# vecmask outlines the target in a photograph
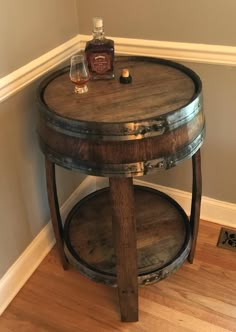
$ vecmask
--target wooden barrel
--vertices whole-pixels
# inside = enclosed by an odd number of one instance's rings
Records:
[[[191,236],[189,220],[182,208],[176,202],[166,195],[156,190],[149,188],[138,186],[134,186],[135,203],[136,225],[137,249],[138,279],[139,285],[148,285],[159,281],[163,279],[180,267],[189,254],[191,243]],[[94,281],[103,283],[112,286],[117,286],[116,269],[116,260],[112,232],[112,213],[110,203],[109,188],[105,188],[91,194],[76,204],[69,214],[66,220],[64,232],[65,236],[65,251],[70,263],[76,267],[80,272]]]
[[[41,83],[38,94],[40,115],[38,130],[40,145],[42,150],[49,160],[57,164],[70,169],[77,169],[87,174],[105,176],[131,176],[144,175],[157,168],[171,168],[181,161],[191,157],[201,146],[204,138],[205,128],[205,122],[202,107],[201,81],[197,75],[188,68],[176,63],[161,59],[141,57],[124,57],[115,58],[115,80],[91,81],[87,84],[89,91],[82,95],[74,95],[73,86],[69,78],[69,67],[64,68],[50,75]],[[128,68],[133,79],[131,84],[119,84],[119,77],[123,68]]]

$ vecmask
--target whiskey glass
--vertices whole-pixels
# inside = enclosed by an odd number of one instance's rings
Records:
[[[75,85],[74,92],[77,94],[82,94],[87,92],[88,88],[86,84],[88,82],[89,78],[89,71],[87,65],[86,59],[85,59],[84,55],[80,54],[79,55],[75,55],[71,57],[70,74],[70,79]]]

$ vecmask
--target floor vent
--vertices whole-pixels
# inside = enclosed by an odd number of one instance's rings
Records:
[[[234,251],[236,252],[236,230],[231,229],[221,228],[221,229],[217,245],[219,247]]]

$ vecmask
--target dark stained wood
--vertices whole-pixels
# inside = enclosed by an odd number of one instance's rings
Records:
[[[202,185],[201,164],[201,159],[200,148],[192,158],[192,171],[193,175],[192,186],[192,195],[191,212],[190,221],[192,232],[192,245],[190,253],[188,259],[190,263],[193,263],[198,233],[200,216],[201,201],[202,191]]]
[[[68,73],[69,68],[65,68],[51,75],[42,82],[39,95],[40,115],[38,130],[41,148],[45,155],[57,164],[66,168],[77,169],[87,174],[112,177],[117,176],[130,176],[143,175],[158,167],[170,168],[193,155],[202,144],[205,130],[205,121],[202,109],[201,82],[197,75],[187,68],[173,62],[160,59],[137,57],[117,57],[115,65],[117,75],[124,66],[129,67],[133,73],[133,83],[129,85],[121,85],[118,79],[92,82],[89,92],[80,96],[74,95]],[[154,161],[150,167],[150,162]]]
[[[68,264],[64,251],[63,228],[60,213],[58,201],[56,184],[55,173],[55,164],[51,162],[46,158],[45,161],[46,176],[47,186],[48,200],[51,214],[51,218],[54,231],[54,233],[56,240],[56,244],[61,262],[63,267],[65,270],[68,268]]]
[[[114,244],[115,248],[116,264],[117,281],[121,315],[121,321],[132,322],[138,320],[138,279],[137,260],[136,237],[136,224],[134,204],[133,182],[133,178],[126,178],[109,178],[110,186],[110,192],[112,211],[112,223]]]
[[[192,79],[180,69],[175,68],[158,63],[148,61],[141,61],[136,58],[135,59],[124,57],[119,57],[115,63],[115,74],[116,78],[112,80],[105,80],[97,82],[92,81],[88,82],[88,93],[79,96],[75,96],[73,83],[70,81],[68,72],[50,82],[45,91],[44,96],[45,103],[57,114],[63,117],[89,122],[89,121],[102,122],[117,122],[136,121],[142,119],[146,119],[170,112],[186,105],[192,98],[195,92],[195,87]],[[119,83],[119,77],[121,72],[124,67],[129,68],[131,74],[133,78],[132,84],[125,86]]]
[[[54,153],[83,161],[95,162],[98,164],[111,164],[136,162],[174,155],[183,148],[193,141],[204,128],[204,117],[202,113],[198,113],[193,119],[186,124],[164,134],[157,136],[140,140],[116,141],[108,141],[85,139],[74,137],[72,133],[67,135],[55,130],[50,126],[46,124],[45,120],[41,119],[39,126],[40,139],[55,152]]]
[[[190,251],[190,230],[188,218],[181,208],[167,196],[160,192],[146,187],[134,186],[135,209],[136,223],[137,253],[138,275],[138,281],[140,285],[150,284],[161,280],[181,266]],[[112,208],[109,203],[109,188],[105,188],[92,194],[83,201],[79,202],[68,217],[65,223],[66,244],[68,243],[69,248],[76,260],[72,260],[72,264],[76,266],[83,274],[95,281],[101,282],[105,284],[117,285],[116,274],[116,262],[112,232]],[[67,251],[67,255],[70,261],[71,257]]]
[[[116,57],[115,68],[116,79],[118,78],[122,69],[128,67],[133,78],[133,84],[121,85],[117,79],[92,82],[88,82],[89,92],[82,95],[75,95],[68,74],[69,68],[65,68],[51,75],[41,83],[38,100],[40,113],[38,131],[41,148],[47,159],[46,163],[49,199],[52,218],[62,264],[66,269],[67,263],[63,249],[65,234],[61,222],[56,191],[54,164],[73,169],[92,175],[109,176],[113,222],[113,237],[115,244],[116,269],[122,321],[136,321],[138,317],[138,277],[137,259],[133,188],[131,176],[147,174],[151,170],[161,167],[167,168],[175,166],[179,162],[192,157],[203,143],[205,130],[205,121],[202,108],[201,82],[196,74],[186,67],[167,60],[137,57]],[[189,260],[192,261],[196,243],[200,205],[200,153],[193,157],[193,193],[191,223],[194,240]],[[158,276],[150,274],[150,279],[163,278],[182,264],[189,252],[190,240],[184,251],[169,269]],[[86,276],[89,269],[87,265],[80,262],[80,269]],[[152,254],[145,252],[146,259]],[[98,273],[98,279],[104,276]]]

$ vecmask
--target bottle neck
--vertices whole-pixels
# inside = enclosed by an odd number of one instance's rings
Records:
[[[105,37],[104,33],[103,28],[98,28],[100,29],[94,29],[93,32],[93,38],[99,40],[103,40]]]

